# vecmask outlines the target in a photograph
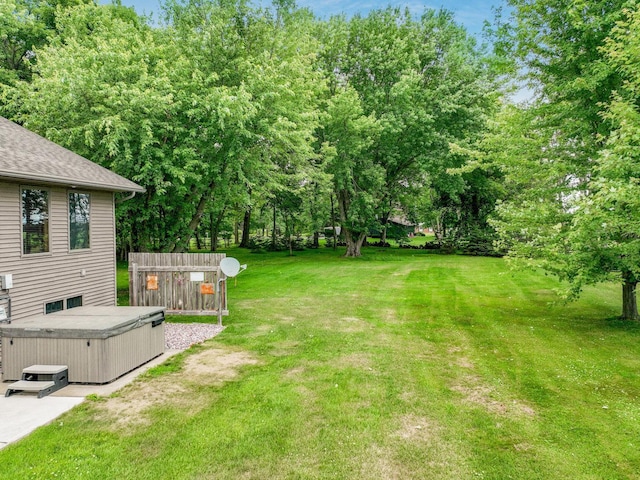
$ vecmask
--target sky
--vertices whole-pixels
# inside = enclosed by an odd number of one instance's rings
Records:
[[[389,6],[407,8],[418,17],[427,8],[437,9],[444,8],[454,13],[456,22],[465,26],[468,32],[479,38],[482,32],[483,22],[493,20],[493,13],[492,6],[498,6],[503,2],[499,0],[444,0],[422,1],[412,0],[401,2],[389,0],[358,0],[354,1],[342,0],[297,0],[297,6],[310,8],[319,18],[327,18],[332,15],[343,14],[350,16],[358,13],[365,15],[372,10],[385,8]],[[138,14],[151,14],[157,19],[160,12],[160,0],[122,0],[123,5],[134,7]],[[100,3],[109,3],[109,0],[100,0]],[[260,0],[254,0],[257,5]]]

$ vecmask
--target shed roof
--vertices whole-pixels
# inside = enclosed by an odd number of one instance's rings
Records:
[[[140,192],[145,192],[144,188],[131,181],[24,128],[0,116],[0,179],[9,179],[22,181],[89,188],[98,190]]]
[[[415,223],[409,221],[406,217],[397,215],[396,215],[389,218],[389,222],[402,226],[407,227],[414,227]]]

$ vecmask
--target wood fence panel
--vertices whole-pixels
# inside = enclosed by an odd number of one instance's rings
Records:
[[[220,262],[227,255],[214,253],[129,253],[129,274],[130,302],[131,306],[165,306],[168,314],[211,315],[218,315],[218,298],[215,292],[221,275]],[[222,315],[228,315],[226,288],[221,284]]]

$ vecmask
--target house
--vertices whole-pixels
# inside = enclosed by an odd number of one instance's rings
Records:
[[[412,236],[416,231],[416,224],[410,221],[403,215],[393,215],[388,220],[388,227],[398,232],[402,232],[406,236]]]
[[[120,192],[145,192],[142,187],[0,116],[0,280],[10,278],[10,289],[3,289],[0,282],[0,296],[10,297],[12,321],[36,315],[47,314],[84,305],[99,306],[116,306],[115,193]]]

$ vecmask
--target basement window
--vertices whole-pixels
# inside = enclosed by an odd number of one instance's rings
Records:
[[[66,302],[66,308],[69,309],[78,307],[82,306],[82,296],[75,296],[77,297],[72,297],[67,299]]]
[[[45,314],[49,314],[54,313],[60,311],[62,311],[64,307],[63,300],[57,300],[57,301],[46,303],[45,308]]]

